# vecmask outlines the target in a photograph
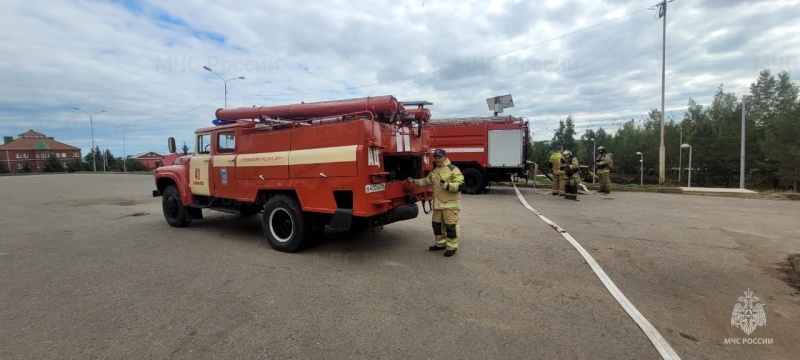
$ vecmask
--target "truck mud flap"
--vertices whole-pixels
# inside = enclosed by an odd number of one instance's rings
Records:
[[[334,214],[330,221],[329,226],[334,230],[345,231],[350,229],[352,223],[353,217],[353,209],[337,209]]]

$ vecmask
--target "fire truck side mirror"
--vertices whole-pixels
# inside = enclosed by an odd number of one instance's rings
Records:
[[[176,147],[175,140],[173,137],[169,137],[168,140],[168,147],[169,153],[176,153]]]

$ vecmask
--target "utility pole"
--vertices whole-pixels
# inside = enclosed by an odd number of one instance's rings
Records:
[[[663,19],[662,50],[662,87],[661,110],[661,135],[659,151],[659,185],[663,185],[665,180],[665,154],[664,135],[665,113],[665,53],[666,31],[667,0],[663,0],[661,7],[659,10],[659,14]]]
[[[680,147],[679,150],[679,185],[681,181],[682,167],[682,147]],[[682,126],[680,126],[680,144],[683,144],[682,137]]]
[[[740,189],[745,189],[745,179],[746,175],[745,168],[745,133],[746,105],[746,101],[747,95],[742,95],[742,115],[741,134],[741,138],[740,169]]]
[[[124,129],[123,134],[123,165],[125,174],[127,172],[126,163],[127,161],[125,147],[125,133],[127,130],[128,129]]]

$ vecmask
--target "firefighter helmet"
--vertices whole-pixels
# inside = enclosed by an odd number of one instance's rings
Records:
[[[433,155],[435,156],[433,157],[445,157],[446,155],[446,154],[445,150],[441,149],[436,149]]]
[[[599,146],[597,149],[598,152],[602,154],[606,152],[606,148],[603,146]]]
[[[566,158],[571,158],[572,156],[572,152],[569,150],[564,150],[563,152],[563,156]]]

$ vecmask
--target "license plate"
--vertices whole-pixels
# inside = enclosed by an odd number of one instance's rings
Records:
[[[385,183],[380,183],[382,184],[374,184],[366,185],[365,189],[366,193],[372,193],[382,191],[386,190],[385,189]]]

